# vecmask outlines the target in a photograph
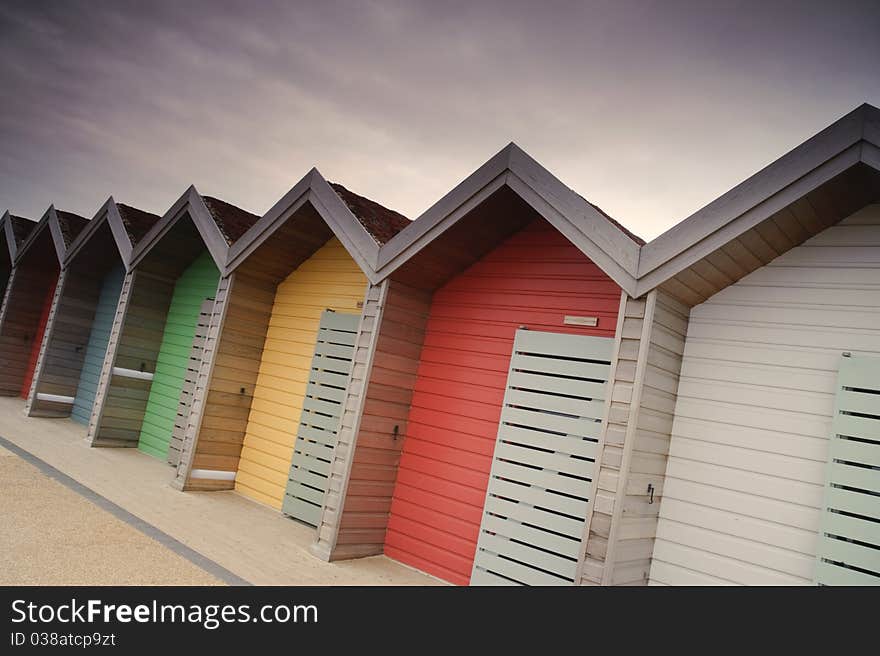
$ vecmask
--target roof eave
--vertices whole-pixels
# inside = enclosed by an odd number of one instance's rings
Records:
[[[313,206],[319,215],[355,261],[370,282],[377,282],[376,268],[379,246],[361,223],[323,177],[317,169],[313,168],[230,247],[227,261],[224,269],[224,275],[228,275],[238,267],[297,211],[307,202]]]
[[[640,296],[659,286],[710,253],[740,236],[769,217],[853,166],[862,163],[880,171],[880,110],[869,105],[863,105],[755,174],[683,221],[642,247],[635,295]]]
[[[133,270],[177,223],[184,215],[188,213],[204,244],[218,268],[223,271],[228,253],[228,246],[225,239],[196,188],[192,184],[172,205],[139,241],[134,247],[127,265],[127,271]]]
[[[564,235],[623,289],[629,293],[634,291],[640,246],[583,198],[574,192],[515,144],[511,143],[485,163],[382,247],[379,252],[378,265],[379,280],[386,278],[503,186],[507,186]]]
[[[642,248],[638,268],[639,280],[645,278],[696,244],[723,230],[732,222],[752,211],[785,189],[798,183],[803,187],[802,180],[827,163],[840,161],[857,153],[856,158],[861,159],[860,146],[864,141],[875,146],[880,142],[880,111],[869,105],[862,105],[736,186],[732,189],[654,239]]]
[[[49,227],[55,251],[59,262],[59,266],[63,265],[68,248],[65,242],[63,232],[60,225],[60,220],[53,206],[49,222]]]
[[[2,233],[5,240],[10,259],[10,263],[14,263],[16,258],[17,247],[15,243],[15,238],[12,226],[11,213],[7,210],[0,219],[0,230]]]
[[[50,205],[38,221],[34,225],[27,237],[23,240],[21,245],[17,250],[14,262],[15,267],[19,264],[35,242],[40,234],[46,227],[49,223],[51,215],[54,213],[54,205]]]
[[[110,227],[122,262],[127,262],[130,255],[131,248],[123,226],[122,231],[125,240],[120,243],[120,238],[114,225],[114,219],[121,223],[121,219],[116,210],[112,195],[98,210],[68,247],[63,260],[62,268],[67,268],[78,255],[89,241],[106,221]]]

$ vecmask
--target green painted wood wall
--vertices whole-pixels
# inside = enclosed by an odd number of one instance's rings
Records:
[[[124,265],[120,262],[107,273],[103,281],[88,342],[71,415],[72,420],[87,425],[91,415],[101,370],[107,347],[125,272]]]
[[[176,283],[165,327],[139,439],[138,449],[157,458],[166,459],[185,375],[201,305],[206,298],[214,297],[219,280],[219,272],[207,250],[185,270]]]

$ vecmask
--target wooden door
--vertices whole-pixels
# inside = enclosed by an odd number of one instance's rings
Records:
[[[880,359],[844,356],[841,360],[836,391],[836,402],[829,448],[829,459],[817,556],[816,582],[820,585],[880,585]]]
[[[471,585],[573,585],[586,522],[591,506],[592,480],[597,473],[598,441],[601,434],[613,342],[610,338],[520,330],[516,334],[471,578]]]
[[[322,315],[314,355],[312,361],[292,458],[288,482],[282,504],[282,513],[317,527],[328,482],[333,451],[336,444],[344,400],[353,361],[360,315],[325,310]]]

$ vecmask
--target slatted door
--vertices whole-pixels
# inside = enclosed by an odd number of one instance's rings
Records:
[[[516,334],[470,585],[573,585],[590,501],[589,494],[592,480],[597,471],[596,458],[603,417],[613,340],[609,338],[520,330]]]
[[[189,358],[187,364],[180,396],[177,413],[168,450],[168,462],[176,467],[179,461],[197,377],[208,332],[210,320],[214,304],[214,298],[208,298],[201,305]]]
[[[317,527],[327,486],[333,450],[336,444],[346,389],[353,362],[356,338],[360,315],[325,310],[321,318],[317,341],[296,438],[287,487],[282,505],[282,513]]]
[[[870,358],[842,357],[839,369],[836,404],[829,450],[829,462],[818,551],[816,580],[819,585],[880,585],[880,359]]]

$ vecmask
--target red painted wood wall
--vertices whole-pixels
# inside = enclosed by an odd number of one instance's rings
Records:
[[[39,321],[32,345],[27,367],[23,381],[20,396],[26,399],[29,393],[35,369],[49,316],[57,282],[57,277],[50,287],[44,300]]]
[[[542,218],[521,230],[437,291],[433,299],[411,407],[386,536],[385,553],[391,557],[455,584],[469,583],[515,332],[523,324],[534,330],[614,337],[620,300],[620,287]],[[598,327],[586,328],[563,325],[564,315],[597,316]]]

